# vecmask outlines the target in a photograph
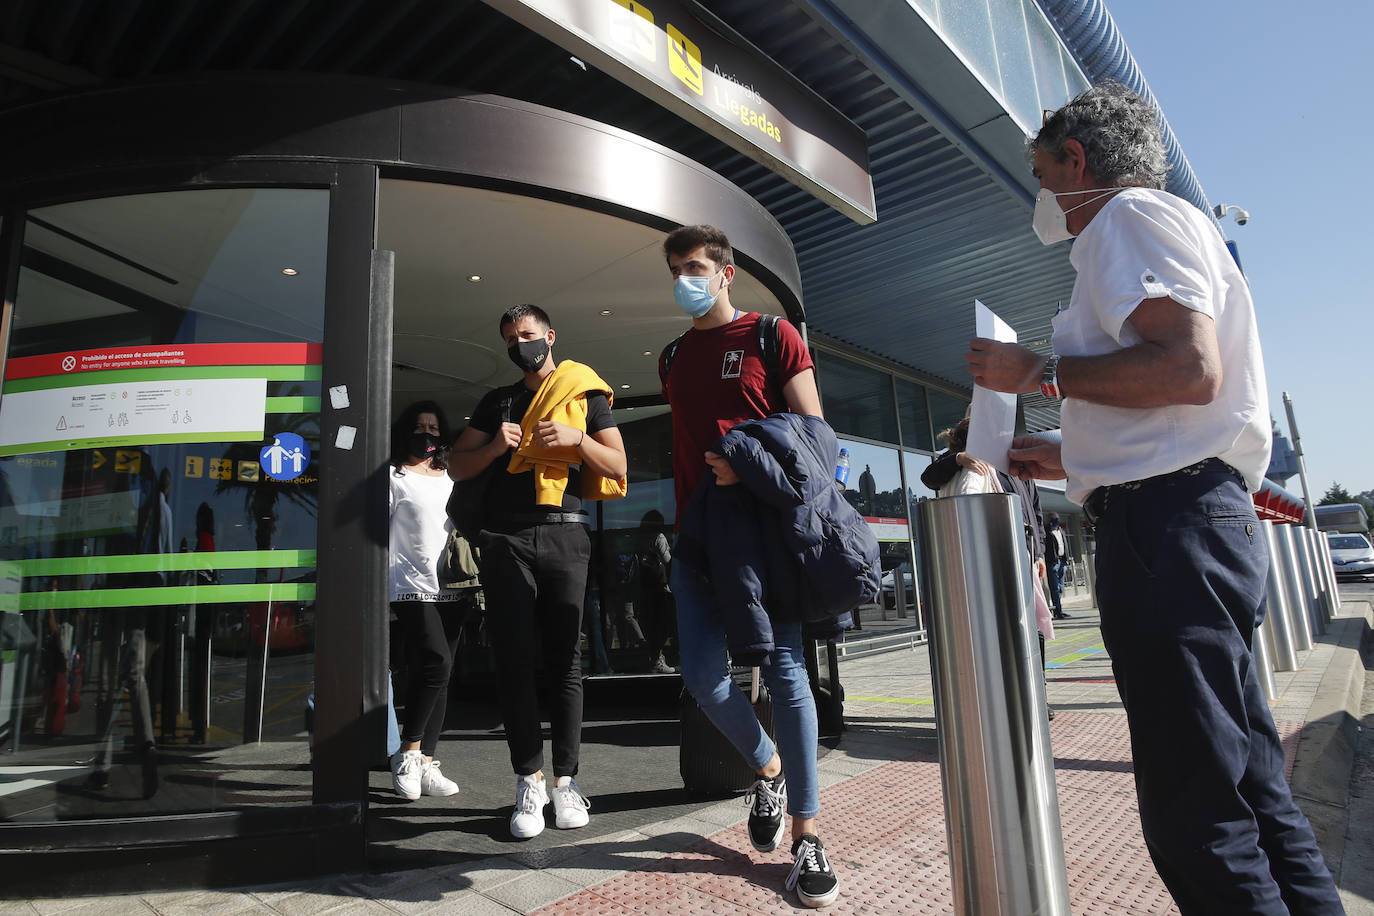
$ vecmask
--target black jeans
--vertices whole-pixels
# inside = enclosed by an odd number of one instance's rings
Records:
[[[449,685],[462,619],[458,606],[447,607],[437,602],[407,601],[390,604],[402,629],[404,654],[407,666],[404,705],[405,719],[400,731],[403,743],[419,741],[421,752],[430,757],[434,755],[445,720]]]
[[[1250,498],[1230,471],[1211,469],[1150,479],[1133,488],[1112,488],[1097,527],[1097,585],[1103,637],[1128,717],[1141,822],[1147,845],[1160,875],[1185,916],[1231,914],[1335,914],[1344,912],[1307,820],[1294,803],[1285,776],[1285,756],[1255,672],[1250,640],[1264,613],[1268,558]]]
[[[578,522],[529,526],[512,532],[484,530],[481,534],[481,571],[486,600],[488,625],[496,657],[503,719],[512,767],[517,775],[529,775],[543,769],[543,743],[536,680],[539,651],[548,691],[554,775],[560,777],[577,775],[583,710],[581,658],[581,624],[590,550],[588,530]]]

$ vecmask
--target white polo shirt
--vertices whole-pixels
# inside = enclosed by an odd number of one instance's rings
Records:
[[[1213,223],[1191,204],[1165,192],[1134,187],[1113,195],[1073,243],[1070,259],[1078,274],[1069,307],[1054,317],[1053,350],[1063,356],[1101,355],[1130,347],[1142,341],[1127,319],[1144,299],[1166,297],[1214,319],[1222,364],[1222,385],[1216,398],[1206,406],[1183,405],[1155,408],[1124,408],[1095,404],[1068,396],[1061,405],[1062,459],[1068,476],[1066,497],[1081,505],[1098,486],[1122,483],[1172,472],[1210,457],[1219,457],[1242,473],[1251,492],[1257,490],[1268,467],[1271,444],[1269,412],[1264,368],[1251,297],[1245,280]]]

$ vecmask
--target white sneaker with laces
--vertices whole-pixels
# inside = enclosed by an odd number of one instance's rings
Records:
[[[400,796],[409,800],[419,799],[422,791],[422,776],[425,766],[424,754],[418,750],[398,751],[390,760],[395,792]]]
[[[449,779],[440,772],[440,760],[432,759],[424,765],[420,778],[420,793],[427,796],[450,796],[459,792],[459,787],[453,780]]]
[[[556,817],[554,822],[559,829],[573,829],[585,826],[589,823],[589,814],[590,802],[581,792],[571,777],[566,776],[558,778],[553,791],[553,801]]]
[[[510,821],[510,826],[513,837],[521,839],[531,838],[541,833],[545,826],[543,810],[549,799],[544,780],[535,780],[534,775],[528,776],[517,776],[515,808]]]

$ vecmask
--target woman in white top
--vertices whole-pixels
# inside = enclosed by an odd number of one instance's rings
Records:
[[[449,682],[461,619],[444,605],[457,599],[454,591],[441,588],[438,568],[451,527],[445,509],[454,484],[446,473],[450,432],[441,407],[425,400],[408,406],[393,427],[390,484],[390,603],[402,629],[407,670],[400,749],[390,759],[396,793],[412,801],[422,795],[447,796],[458,792],[458,786],[440,773],[440,763],[433,757],[445,717]]]

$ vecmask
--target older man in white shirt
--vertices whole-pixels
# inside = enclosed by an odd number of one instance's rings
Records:
[[[1067,494],[1096,526],[1098,594],[1102,631],[1129,720],[1142,828],[1154,862],[1183,914],[1331,914],[1344,912],[1307,821],[1290,796],[1280,742],[1255,673],[1250,641],[1264,612],[1268,557],[1248,493],[1258,488],[1269,462],[1270,429],[1262,358],[1248,286],[1212,222],[1198,208],[1161,190],[1167,166],[1154,110],[1120,85],[1108,83],[1085,92],[1049,117],[1029,147],[1040,184],[1032,227],[1046,244],[1077,237],[1069,259],[1078,273],[1070,305],[1054,318],[1053,355],[1047,359],[1023,347],[975,338],[966,359],[976,382],[994,390],[1062,398],[1062,445],[1033,437],[1015,439],[1008,458],[1022,478],[1067,479]]]

